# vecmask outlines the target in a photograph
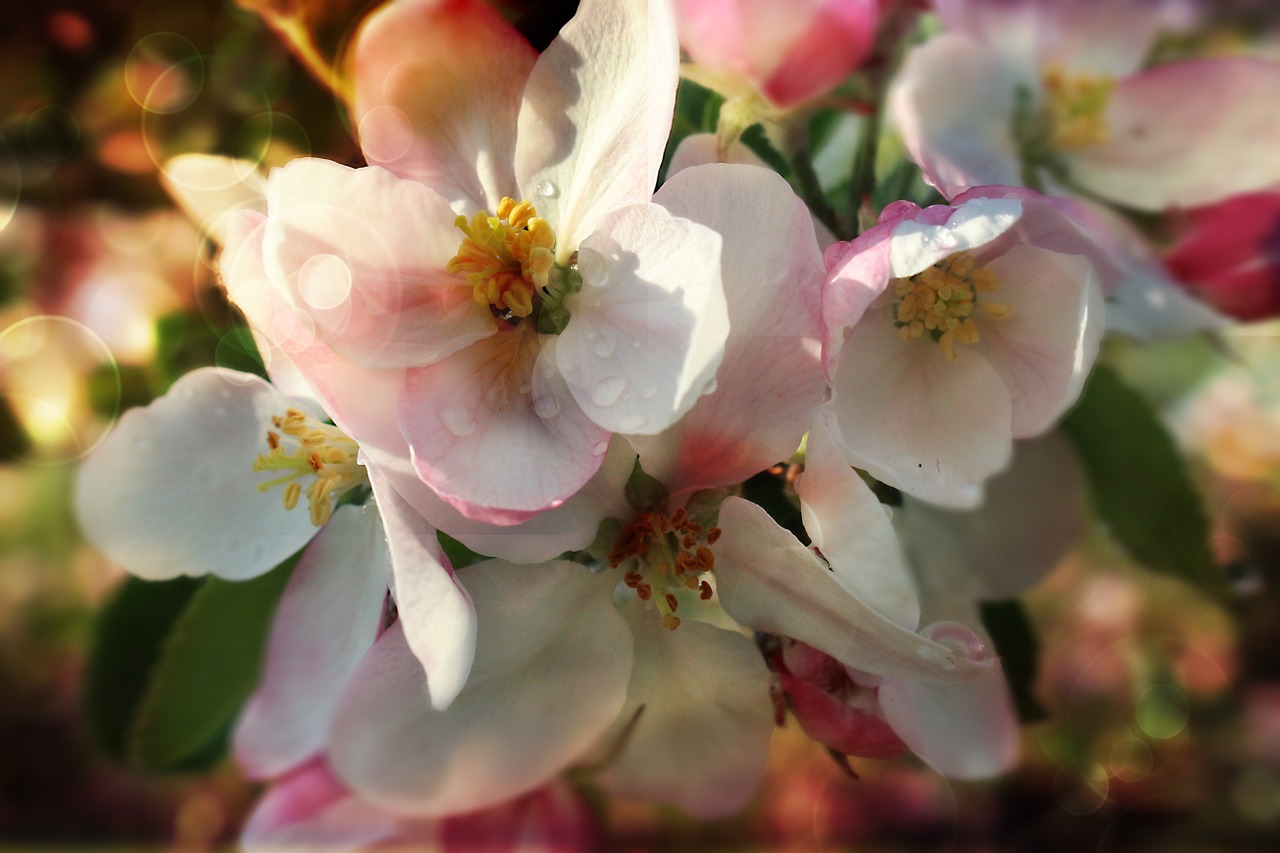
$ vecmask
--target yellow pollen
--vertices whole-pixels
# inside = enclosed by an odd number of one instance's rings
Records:
[[[554,258],[555,236],[549,223],[539,217],[532,202],[504,198],[493,215],[481,210],[469,220],[460,214],[454,222],[465,236],[457,252],[446,267],[450,273],[463,274],[472,286],[474,301],[483,306],[490,306],[505,319],[528,317],[532,313],[538,289],[547,285]]]
[[[1052,64],[1045,67],[1043,82],[1052,143],[1059,149],[1078,150],[1110,141],[1110,130],[1105,120],[1114,87],[1114,80],[1109,76],[1084,73],[1069,73],[1059,66]]]
[[[659,511],[641,511],[634,520],[625,525],[608,557],[613,569],[629,564],[623,579],[642,601],[653,601],[661,614],[664,627],[672,631],[679,626],[681,619],[676,615],[680,601],[673,592],[682,589],[696,591],[702,601],[712,597],[712,587],[704,577],[714,567],[715,557],[709,546],[719,538],[721,531],[717,526],[706,530],[691,519],[683,507],[669,516]]]
[[[977,308],[984,317],[996,321],[1010,316],[1012,308],[1004,304],[979,301],[979,294],[988,294],[996,290],[999,283],[995,274],[984,268],[978,268],[972,254],[966,251],[954,254],[913,276],[892,281],[898,301],[895,306],[894,319],[901,340],[913,340],[927,336],[938,344],[948,359],[955,361],[955,344],[974,344],[980,340],[979,326],[971,316]]]
[[[257,457],[252,466],[253,471],[281,471],[283,475],[257,485],[258,490],[264,492],[278,485],[283,485],[283,504],[287,510],[294,510],[303,494],[307,496],[311,522],[318,527],[326,523],[331,516],[337,499],[352,488],[369,482],[365,470],[357,461],[359,445],[332,425],[324,424],[296,409],[290,408],[281,416],[273,417],[272,423],[281,432],[267,431],[268,452]],[[305,477],[315,477],[306,489],[298,480]]]

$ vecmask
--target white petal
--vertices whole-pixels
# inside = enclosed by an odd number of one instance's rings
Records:
[[[396,606],[407,643],[424,668],[432,704],[437,709],[447,708],[465,684],[472,665],[476,639],[476,616],[469,596],[457,581],[439,543],[435,529],[400,496],[377,468],[370,467],[370,480],[386,534]]]
[[[832,656],[845,665],[874,675],[895,675],[933,682],[963,681],[978,676],[986,670],[950,648],[927,639],[879,614],[848,593],[821,561],[789,533],[777,525],[761,507],[732,496],[723,503],[718,523],[723,533],[716,547],[717,593],[726,612],[739,623],[754,630],[792,637]]]
[[[271,472],[253,473],[253,461],[268,450],[266,440],[272,417],[294,404],[259,377],[216,368],[203,368],[183,376],[165,395],[144,408],[128,410],[105,440],[80,468],[75,498],[77,514],[86,537],[115,561],[140,577],[153,580],[210,574],[234,580],[251,578],[267,571],[303,546],[316,532],[305,509],[286,511],[280,490],[258,491],[256,485],[271,478]]]
[[[557,341],[556,363],[580,407],[597,424],[612,432],[649,435],[665,429],[686,413],[702,395],[711,392],[730,326],[720,272],[721,236],[707,227],[675,216],[657,204],[641,204],[615,210],[599,221],[599,229],[583,242],[578,261],[584,286],[569,302],[573,317]]]
[[[820,361],[820,297],[824,268],[807,208],[776,173],[753,167],[716,164],[692,168],[667,181],[654,199],[675,214],[704,224],[723,235],[722,273],[729,320],[729,333],[714,392],[701,398],[677,424],[657,436],[632,438],[646,470],[675,493],[685,489],[735,484],[794,453],[826,387]]]
[[[890,254],[891,275],[895,277],[908,277],[919,273],[955,253],[985,246],[1015,226],[1024,212],[1022,201],[1017,198],[1000,198],[978,197],[950,209],[940,206],[926,209],[922,215],[901,221],[893,227]],[[945,214],[945,221],[937,221]]]
[[[346,682],[375,638],[383,615],[390,570],[385,538],[375,507],[340,507],[312,542],[291,575],[275,615],[261,682],[242,713],[235,734],[236,762],[253,778],[276,776],[323,750],[331,723]]]
[[[981,482],[1007,465],[1011,451],[1011,405],[1008,389],[998,373],[979,355],[957,345],[955,362],[947,359],[939,346],[926,337],[902,342],[887,310],[869,311],[844,344],[833,383],[832,398],[823,408],[834,416],[839,429],[837,437],[851,462],[883,481],[919,498],[950,506],[972,506],[980,499]]]
[[[621,608],[634,635],[635,660],[626,703],[615,726],[601,743],[607,749],[639,713],[623,751],[602,772],[599,783],[616,795],[675,803],[699,818],[713,818],[737,812],[753,794],[763,772],[773,725],[773,708],[769,693],[770,675],[753,642],[744,635],[685,619],[675,631],[663,628],[657,611],[636,601]]]
[[[795,485],[801,504],[804,527],[812,542],[825,556],[837,581],[852,595],[877,612],[910,630],[918,628],[920,616],[919,600],[898,539],[885,508],[844,458],[844,454],[832,438],[824,417],[818,416],[811,430],[806,448],[805,469]]]
[[[197,154],[184,154],[168,160],[162,168],[160,177],[165,188],[191,218],[217,243],[224,244],[226,237],[226,214],[234,210],[245,209],[266,213],[265,180],[254,162],[217,156]]]
[[[525,90],[516,143],[516,176],[525,197],[534,201],[556,231],[558,260],[563,264],[610,210],[648,200],[652,195],[671,125],[678,74],[679,48],[669,3],[656,0],[583,0],[573,18],[538,59]]]
[[[532,567],[492,561],[465,568],[460,575],[475,603],[479,627],[475,662],[467,685],[447,710],[434,710],[428,702],[420,668],[397,625],[382,635],[357,671],[341,707],[331,738],[331,756],[337,774],[366,800],[401,813],[432,817],[485,808],[544,784],[584,753],[614,720],[623,706],[632,663],[632,635],[612,604],[611,579],[594,576],[576,563],[550,563]]]

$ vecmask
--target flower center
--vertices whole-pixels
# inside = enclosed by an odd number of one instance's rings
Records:
[[[487,211],[479,211],[469,220],[460,214],[454,224],[466,235],[447,267],[448,272],[465,275],[473,290],[473,297],[478,304],[489,307],[503,320],[524,319],[533,313],[539,289],[548,285],[554,261],[555,236],[549,223],[539,217],[532,202],[504,198],[493,216]]]
[[[916,340],[926,335],[939,345],[948,359],[955,361],[955,344],[973,344],[980,340],[979,329],[972,316],[976,306],[988,318],[995,320],[1003,319],[1011,315],[1011,308],[1005,304],[986,302],[979,303],[978,294],[994,292],[998,286],[998,279],[990,270],[977,267],[971,253],[964,251],[952,255],[911,277],[894,279],[893,284],[898,300],[895,304],[895,325],[902,340]]]
[[[625,584],[636,591],[640,600],[653,600],[661,613],[664,627],[673,630],[679,626],[681,620],[676,614],[679,604],[675,590],[697,590],[702,601],[712,597],[712,586],[702,577],[714,567],[715,559],[710,547],[722,535],[718,526],[706,530],[692,520],[682,507],[669,516],[660,511],[640,511],[634,520],[625,525],[608,556],[611,566],[616,569],[626,564]]]
[[[258,490],[264,492],[278,485],[284,485],[283,501],[287,510],[293,510],[304,490],[300,480],[309,476],[314,478],[306,490],[312,523],[319,528],[328,521],[339,497],[353,488],[368,483],[367,472],[357,461],[359,445],[334,426],[320,422],[299,410],[291,408],[282,416],[273,417],[274,430],[267,431],[268,453],[259,455],[252,465],[253,471],[282,471],[284,475],[257,485]]]
[[[1110,134],[1105,115],[1112,96],[1114,81],[1111,77],[1086,73],[1069,73],[1059,66],[1051,64],[1045,67],[1043,82],[1046,101],[1045,106],[1051,144],[1058,149],[1076,150],[1109,142]]]

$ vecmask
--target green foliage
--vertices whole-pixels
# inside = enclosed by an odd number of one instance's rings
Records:
[[[1021,602],[1014,600],[981,603],[981,619],[996,648],[996,652],[1001,660],[1003,672],[1020,719],[1024,723],[1034,723],[1047,718],[1047,712],[1034,694],[1033,690],[1038,671],[1040,645],[1031,623]]]
[[[150,582],[130,577],[121,585],[99,614],[94,628],[83,691],[86,715],[91,733],[109,757],[124,762],[134,719],[150,681],[151,674],[161,656],[163,641],[204,580],[183,577],[163,582]]]
[[[490,558],[473,551],[465,545],[441,531],[437,531],[437,537],[445,554],[454,570],[460,569],[483,561]]]
[[[254,374],[267,379],[265,365],[250,331],[244,327],[238,326],[232,328],[220,337],[216,345],[214,357],[215,364],[220,367]]]
[[[675,150],[686,137],[698,133],[715,132],[717,125],[720,107],[724,102],[724,97],[686,79],[682,78],[679,82],[671,132],[667,145],[660,174],[659,184],[665,181],[668,166]]]
[[[1076,408],[1068,416],[1061,427],[1073,442],[1086,470],[1095,509],[1112,533],[1134,559],[1148,568],[1220,591],[1225,587],[1223,576],[1214,565],[1206,545],[1210,531],[1204,509],[1174,442],[1150,406],[1109,367],[1097,366],[1092,375]]]
[[[653,510],[664,504],[668,496],[667,489],[662,483],[643,471],[638,454],[632,471],[624,488],[624,493],[629,505],[634,509],[644,511]]]
[[[214,760],[220,751],[214,745],[226,732],[259,680],[263,651],[277,604],[299,555],[295,555],[263,576],[245,581],[207,580],[172,626],[134,720],[127,755],[135,765],[156,771],[189,767],[191,758],[203,754]]]

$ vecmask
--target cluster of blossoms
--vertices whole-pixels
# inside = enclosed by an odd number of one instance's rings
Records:
[[[996,775],[1017,761],[1017,720],[977,603],[1026,591],[1058,561],[1085,524],[1080,474],[1054,427],[1079,396],[1107,328],[1150,336],[1218,326],[1222,317],[1190,299],[1103,200],[1152,211],[1209,204],[1280,180],[1280,68],[1255,60],[1209,60],[1138,70],[1159,24],[1153,2],[935,0],[945,32],[910,51],[887,93],[888,116],[943,203],[892,202],[853,240],[836,240],[780,175],[755,163],[736,135],[757,119],[777,130],[797,121],[898,29],[907,4],[856,0],[698,2],[588,0],[541,54],[481,0],[391,0],[366,20],[354,41],[351,116],[368,166],[301,158],[262,177],[240,162],[190,155],[168,169],[175,194],[221,244],[220,277],[249,324],[272,381],[213,367],[187,374],[153,405],[128,412],[80,473],[77,510],[88,538],[139,577],[255,577],[302,549],[275,617],[261,683],[235,728],[235,757],[250,776],[276,781],[245,831],[249,842],[315,845],[465,839],[484,823],[502,822],[516,843],[571,849],[590,839],[591,817],[562,778],[575,767],[615,794],[672,802],[698,817],[733,813],[749,799],[763,770],[779,696],[811,736],[844,753],[881,759],[908,750],[957,779]],[[687,137],[662,174],[684,43],[690,76],[728,94],[717,137]],[[741,495],[745,480],[772,469],[798,506],[805,539]],[[444,554],[441,532],[486,559],[456,568]]]

